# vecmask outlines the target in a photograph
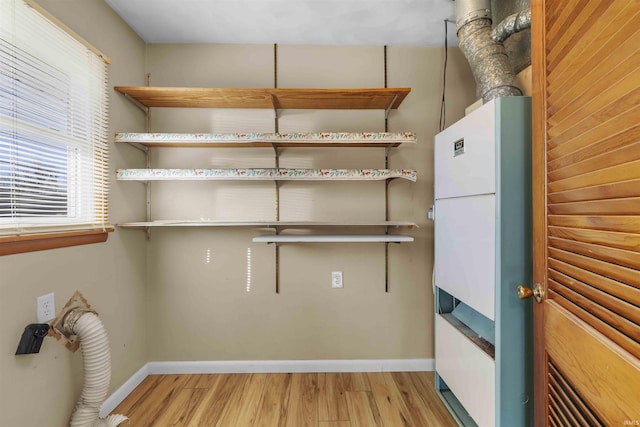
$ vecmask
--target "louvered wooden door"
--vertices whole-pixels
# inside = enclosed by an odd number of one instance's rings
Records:
[[[611,426],[640,425],[640,0],[532,0],[534,226],[534,282],[542,285],[544,296],[541,304],[535,304],[535,336],[536,426]]]

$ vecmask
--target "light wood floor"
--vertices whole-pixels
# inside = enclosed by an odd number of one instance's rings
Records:
[[[128,416],[132,427],[160,426],[263,427],[400,427],[409,426],[420,427],[457,426],[434,391],[433,372],[379,373],[322,373],[254,374],[176,375],[154,375],[147,377],[113,412]]]

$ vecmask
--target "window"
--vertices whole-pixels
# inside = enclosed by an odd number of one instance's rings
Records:
[[[104,57],[57,23],[35,4],[25,0],[0,0],[0,241],[31,240],[42,238],[91,234],[105,234],[112,229],[108,223],[107,62]]]

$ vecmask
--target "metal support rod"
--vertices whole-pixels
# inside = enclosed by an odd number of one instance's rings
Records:
[[[385,293],[389,293],[389,242],[385,242]]]
[[[383,48],[383,55],[384,73],[384,87],[387,88],[387,45],[384,45]]]
[[[389,242],[385,242],[385,292],[389,293]],[[389,221],[389,186],[391,180],[385,180],[385,221]],[[385,169],[389,168],[388,154],[385,154]],[[388,227],[385,227],[385,236],[389,233]]]
[[[387,45],[384,45],[383,50],[383,55],[384,77],[384,88],[388,88],[387,75]],[[384,115],[385,119],[385,123],[384,128],[385,128],[385,132],[388,132],[388,117],[389,111],[391,107],[395,101],[395,96],[394,98],[390,105],[385,109],[385,113]]]
[[[280,221],[280,190],[279,192],[280,185],[279,181],[275,179],[275,217],[276,221]],[[274,165],[277,170],[280,166],[279,159],[279,151],[274,145],[275,157]],[[276,233],[277,235],[279,230],[276,227]]]
[[[275,246],[275,274],[276,278],[275,285],[275,290],[276,294],[279,294],[280,288],[280,283],[279,279],[280,273],[280,247],[278,243],[276,241]]]
[[[150,180],[145,182],[146,202],[146,221],[148,224],[151,220],[151,184]],[[147,169],[151,169],[151,154],[149,149],[145,153],[145,166]],[[148,225],[145,230],[146,234],[147,241],[149,241],[151,236],[151,229]],[[149,128],[147,128],[147,132],[149,132]]]
[[[146,107],[146,132],[149,133],[151,129],[151,111],[149,107]],[[151,73],[147,73],[146,76],[146,83],[147,87],[151,87]]]
[[[276,293],[279,293],[280,283],[279,265],[280,263],[280,248],[277,242],[275,245],[275,287]],[[277,223],[280,219],[280,208],[279,210],[280,200],[279,181],[275,180],[275,219]],[[275,228],[275,234],[278,235],[280,231],[278,225]],[[277,154],[276,157],[276,168],[280,167],[279,166],[279,162]]]
[[[148,180],[145,184],[146,196],[146,221],[147,223],[151,221],[151,184]],[[145,112],[146,116],[145,123],[145,129],[148,134],[151,130],[151,112],[149,107],[145,107]],[[145,165],[147,169],[151,169],[151,154],[149,149],[146,146],[147,150],[145,150]],[[145,231],[147,241],[149,241],[151,236],[151,228],[147,226]],[[151,84],[151,74],[147,72],[146,77],[146,81],[148,88]]]
[[[274,88],[276,88],[278,87],[277,72],[277,44],[274,44]]]
[[[271,101],[273,106],[274,114],[274,121],[275,133],[279,133],[279,127],[278,118],[279,114],[278,107],[279,106],[276,97],[271,93]],[[278,84],[277,63],[278,60],[277,55],[277,44],[274,44],[274,88],[278,88]]]
[[[279,181],[275,181],[275,220],[278,221],[280,220],[279,204],[280,200],[279,188],[280,186]],[[278,230],[276,230],[276,234],[278,234]]]
[[[389,186],[391,179],[387,179],[386,181],[385,179],[385,221],[389,221]],[[389,158],[388,153],[385,149],[385,169],[389,169]]]
[[[385,292],[389,293],[389,244],[387,241],[385,244]],[[385,180],[385,221],[389,221],[389,186],[390,180]],[[388,132],[388,118],[389,112],[397,98],[396,94],[389,105],[385,110],[384,117],[384,126],[385,132]],[[385,44],[384,49],[384,87],[387,88],[387,47]],[[389,169],[389,153],[392,146],[391,143],[385,147],[385,169]],[[385,235],[389,234],[388,227],[385,227]]]
[[[276,241],[275,246],[275,290],[276,294],[279,294],[280,288],[280,246]],[[275,180],[275,219],[278,223],[280,219],[280,186],[279,181]],[[279,118],[278,109],[279,105],[276,98],[272,93],[271,97],[274,113],[274,132],[279,133]],[[274,44],[274,88],[278,88],[277,61],[277,44]],[[275,155],[275,168],[280,169],[279,157],[280,153],[275,144],[272,144]],[[275,233],[277,236],[280,232],[280,229],[276,224],[275,229]]]

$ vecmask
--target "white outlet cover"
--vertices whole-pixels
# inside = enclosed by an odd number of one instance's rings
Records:
[[[37,297],[37,319],[38,323],[47,323],[55,318],[55,297],[53,292],[48,294]]]
[[[336,289],[341,288],[343,288],[343,279],[342,272],[332,272],[332,288]]]

